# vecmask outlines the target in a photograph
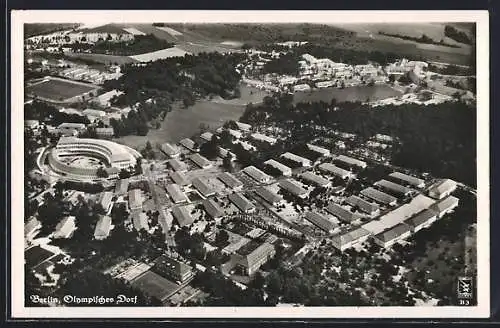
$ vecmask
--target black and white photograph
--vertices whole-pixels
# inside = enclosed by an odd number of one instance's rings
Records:
[[[27,11],[12,12],[12,82],[11,123],[12,174],[11,261],[12,314],[23,318],[120,317],[140,318],[281,317],[302,318],[398,317],[484,317],[489,315],[489,156],[488,13],[484,11],[378,12],[194,11]]]

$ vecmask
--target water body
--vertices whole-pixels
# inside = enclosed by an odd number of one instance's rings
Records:
[[[356,101],[366,102],[367,100],[372,101],[395,97],[401,95],[402,93],[386,85],[376,85],[372,86],[359,86],[349,87],[342,89],[333,87],[302,92],[296,92],[294,95],[294,103],[305,102],[313,102],[318,101],[331,102],[331,100],[335,98],[337,102]]]
[[[215,98],[212,100],[203,100],[197,101],[195,105],[185,109],[181,106],[176,106],[167,115],[159,129],[150,129],[147,136],[124,136],[114,140],[136,149],[144,147],[148,140],[153,144],[160,144],[165,142],[176,143],[182,139],[194,135],[200,131],[200,124],[208,125],[209,130],[215,130],[229,120],[239,120],[246,108],[247,102],[260,103],[268,93],[252,88],[241,86],[241,98],[230,100],[223,100],[219,98]],[[297,92],[294,96],[294,102],[308,101],[317,101],[321,100],[329,102],[335,97],[338,102],[345,101],[353,101],[357,100],[365,102],[368,98],[372,101],[401,95],[401,93],[385,85],[377,85],[372,87],[364,86],[350,87],[345,89],[329,88],[314,90],[311,92]]]

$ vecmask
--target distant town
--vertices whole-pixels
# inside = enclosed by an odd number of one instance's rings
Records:
[[[50,298],[69,294],[82,297],[127,295],[138,306],[423,306],[456,305],[456,277],[476,275],[475,68],[465,63],[439,61],[434,55],[448,46],[444,56],[473,47],[473,37],[463,25],[432,25],[429,35],[444,33],[441,41],[417,36],[393,36],[380,30],[375,35],[403,45],[393,51],[380,50],[373,38],[365,42],[374,48],[366,51],[315,39],[314,25],[308,26],[285,27],[242,28],[240,24],[186,25],[156,23],[121,25],[35,24],[25,27],[25,92],[24,103],[25,203],[25,301],[28,306],[61,306]],[[317,29],[343,40],[359,40],[355,32],[323,26]],[[412,55],[412,42],[432,47],[432,56],[422,50]],[[241,35],[241,42],[227,36]]]

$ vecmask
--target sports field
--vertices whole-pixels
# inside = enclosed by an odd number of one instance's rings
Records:
[[[51,79],[26,87],[26,93],[28,94],[35,95],[40,98],[58,102],[60,101],[64,101],[71,98],[79,96],[97,89],[98,87],[90,84],[86,84],[78,82],[74,82],[66,80],[58,79],[52,79]]]
[[[175,283],[170,281],[151,271],[149,271],[144,274],[132,282],[132,286],[138,288],[147,294],[156,298],[163,301],[164,300],[178,290],[181,287]]]

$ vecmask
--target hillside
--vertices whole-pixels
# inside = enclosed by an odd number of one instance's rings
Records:
[[[71,29],[78,27],[78,24],[72,23],[35,23],[31,24],[24,24],[24,37],[27,38],[34,36],[39,35],[47,34],[59,31]]]

